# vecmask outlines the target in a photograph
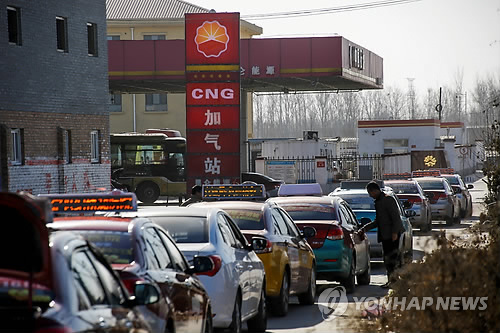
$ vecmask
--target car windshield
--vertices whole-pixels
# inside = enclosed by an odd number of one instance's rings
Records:
[[[387,186],[393,189],[393,191],[397,194],[419,194],[419,192],[416,184],[410,183],[388,183]]]
[[[265,229],[265,225],[263,219],[263,215],[262,211],[258,210],[242,210],[228,209],[224,209],[231,217],[236,223],[241,230],[261,230]]]
[[[280,204],[287,212],[291,216],[293,220],[297,221],[306,220],[338,220],[337,214],[335,209],[331,205],[317,204]]]
[[[111,264],[128,264],[134,261],[131,238],[130,234],[128,232],[120,231],[96,230],[78,230],[77,232],[90,242],[94,244],[97,248],[99,248],[106,258]]]
[[[419,185],[421,186],[423,190],[444,190],[444,184],[440,181],[418,181]]]
[[[340,194],[342,195],[338,195],[348,203],[352,210],[375,210],[374,200],[366,194],[367,195]]]
[[[446,178],[451,185],[460,185],[458,178],[454,176],[447,176],[443,177]]]
[[[178,243],[206,243],[209,241],[208,230],[208,224],[205,217],[193,216],[170,216],[166,217],[149,217],[152,221],[156,223],[166,230],[167,230],[170,236]]]

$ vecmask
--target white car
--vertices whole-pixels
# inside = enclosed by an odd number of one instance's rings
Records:
[[[265,239],[256,237],[250,245],[237,226],[228,214],[219,208],[171,207],[159,209],[149,209],[133,213],[123,213],[119,215],[146,217],[165,229],[176,242],[178,247],[189,261],[195,256],[209,256],[214,263],[214,269],[206,273],[198,274],[212,302],[213,319],[213,326],[217,328],[229,328],[231,332],[241,332],[242,322],[246,321],[250,332],[265,332],[267,327],[267,316],[265,296],[265,273],[263,264],[253,250],[264,250],[267,243]]]

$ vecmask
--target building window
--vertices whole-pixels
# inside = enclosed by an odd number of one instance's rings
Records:
[[[98,54],[98,50],[97,25],[94,23],[87,23],[87,27],[88,45],[88,55],[91,56],[97,56]]]
[[[12,164],[17,165],[22,165],[24,161],[23,154],[23,148],[24,144],[23,135],[23,129],[17,128],[11,130],[12,146],[12,155],[11,160]]]
[[[384,139],[384,154],[394,154],[407,153],[408,151],[408,139]]]
[[[149,35],[144,35],[143,38],[145,40],[165,40],[166,38],[167,37],[163,34],[147,34]]]
[[[99,163],[100,161],[100,153],[99,136],[99,132],[98,130],[94,130],[92,131],[91,132],[91,163]]]
[[[120,94],[110,94],[110,102],[109,111],[112,112],[121,112],[122,110],[122,95]]]
[[[20,9],[15,7],[7,6],[8,28],[8,33],[9,43],[17,45],[22,45],[21,32],[21,16]]]
[[[146,103],[145,110],[148,111],[167,111],[167,94],[146,94]]]
[[[56,21],[57,43],[57,50],[63,52],[68,52],[68,44],[67,23],[67,19],[63,17],[56,17]]]
[[[63,137],[62,135],[63,142],[63,146],[64,162],[68,164],[72,162],[71,140],[71,131],[69,130],[63,130]]]
[[[120,35],[107,35],[107,39],[108,41],[111,40],[120,40]]]

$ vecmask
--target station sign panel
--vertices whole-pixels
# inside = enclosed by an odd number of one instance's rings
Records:
[[[212,107],[189,107],[186,117],[187,127],[191,129],[230,129],[239,128],[240,116],[239,114],[240,110],[238,106],[228,107],[223,106],[223,107],[214,106]]]
[[[238,183],[240,179],[240,68],[239,30],[240,22],[239,13],[203,13],[201,14],[186,14],[186,44],[186,121],[187,155],[187,185],[189,189],[192,185],[222,184]]]
[[[240,53],[239,48],[240,40],[239,35],[240,31],[240,20],[239,13],[204,13],[200,14],[185,14],[185,21],[186,59],[186,64],[240,64]]]

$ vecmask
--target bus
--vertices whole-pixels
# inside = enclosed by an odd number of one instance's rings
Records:
[[[112,134],[110,139],[111,147],[111,178],[114,185],[135,193],[138,199],[144,203],[154,203],[161,196],[178,197],[181,202],[186,196],[186,174],[185,165],[186,139],[179,136],[172,137],[166,134],[153,131],[149,133],[134,133]]]

